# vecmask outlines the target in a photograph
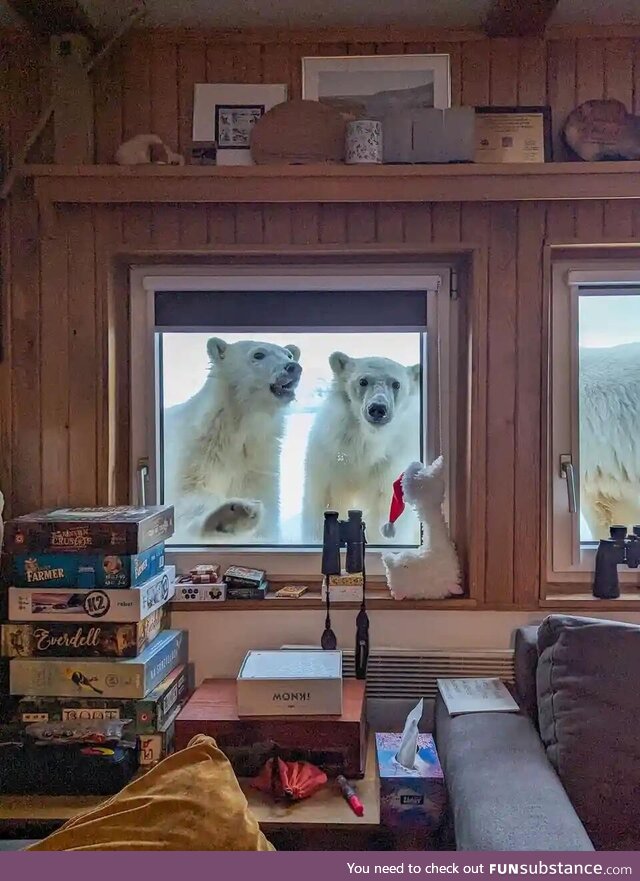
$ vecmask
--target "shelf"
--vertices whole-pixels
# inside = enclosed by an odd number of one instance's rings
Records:
[[[319,610],[324,609],[324,603],[318,593],[311,593],[297,599],[283,599],[268,594],[264,600],[226,600],[218,602],[173,601],[170,606],[172,612],[194,611],[198,612],[207,611],[215,612],[226,611],[246,611]],[[475,609],[477,604],[475,600],[466,597],[437,600],[394,600],[387,591],[372,591],[367,597],[367,607],[369,611],[379,610],[408,611],[419,609]],[[331,604],[332,611],[336,613],[341,610],[356,610],[360,608],[360,602],[350,602],[333,600]]]
[[[626,162],[477,165],[473,164],[356,166],[336,165],[217,167],[118,166],[114,165],[84,166],[26,165],[22,176],[33,180],[36,196],[42,208],[67,204],[201,203],[410,202],[469,202],[608,199],[640,199],[640,162]]]

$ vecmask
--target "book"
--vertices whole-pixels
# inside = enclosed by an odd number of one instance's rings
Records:
[[[451,679],[437,679],[437,685],[444,702],[451,716],[469,713],[484,712],[519,712],[519,706],[499,678],[453,678]]]

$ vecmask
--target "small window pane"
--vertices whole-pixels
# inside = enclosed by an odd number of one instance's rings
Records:
[[[609,526],[619,524],[629,527],[640,522],[640,292],[602,293],[594,289],[581,291],[579,299],[579,422],[580,476],[580,538],[583,543],[608,537]]]
[[[384,540],[379,529],[388,519],[393,482],[411,461],[422,457],[424,334],[417,332],[352,332],[232,333],[223,330],[207,332],[158,332],[161,369],[160,398],[163,501],[176,506],[177,528],[173,543],[183,545],[293,546],[321,544],[323,510],[334,508],[345,516],[348,508],[363,509],[369,544],[418,545],[420,536],[418,520],[408,508],[396,523],[396,537]]]

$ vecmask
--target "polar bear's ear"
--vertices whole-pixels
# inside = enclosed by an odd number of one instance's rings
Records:
[[[407,368],[409,375],[415,382],[419,384],[421,379],[422,368],[420,364],[416,364]]]
[[[349,356],[342,352],[336,351],[331,354],[329,358],[330,367],[335,375],[337,376],[343,373],[350,364],[351,364],[352,360]]]
[[[223,339],[213,337],[209,339],[207,345],[207,351],[211,362],[213,363],[224,358],[228,345]]]
[[[295,362],[299,361],[300,355],[300,351],[299,347],[293,344],[289,344],[283,347],[291,353]]]

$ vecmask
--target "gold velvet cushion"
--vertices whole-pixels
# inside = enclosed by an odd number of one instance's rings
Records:
[[[91,850],[162,850],[185,851],[225,850],[268,851],[274,849],[264,836],[250,810],[229,762],[212,738],[201,735],[194,738],[187,748],[169,757],[100,806],[69,821],[51,836],[32,846],[28,850],[70,851]]]

